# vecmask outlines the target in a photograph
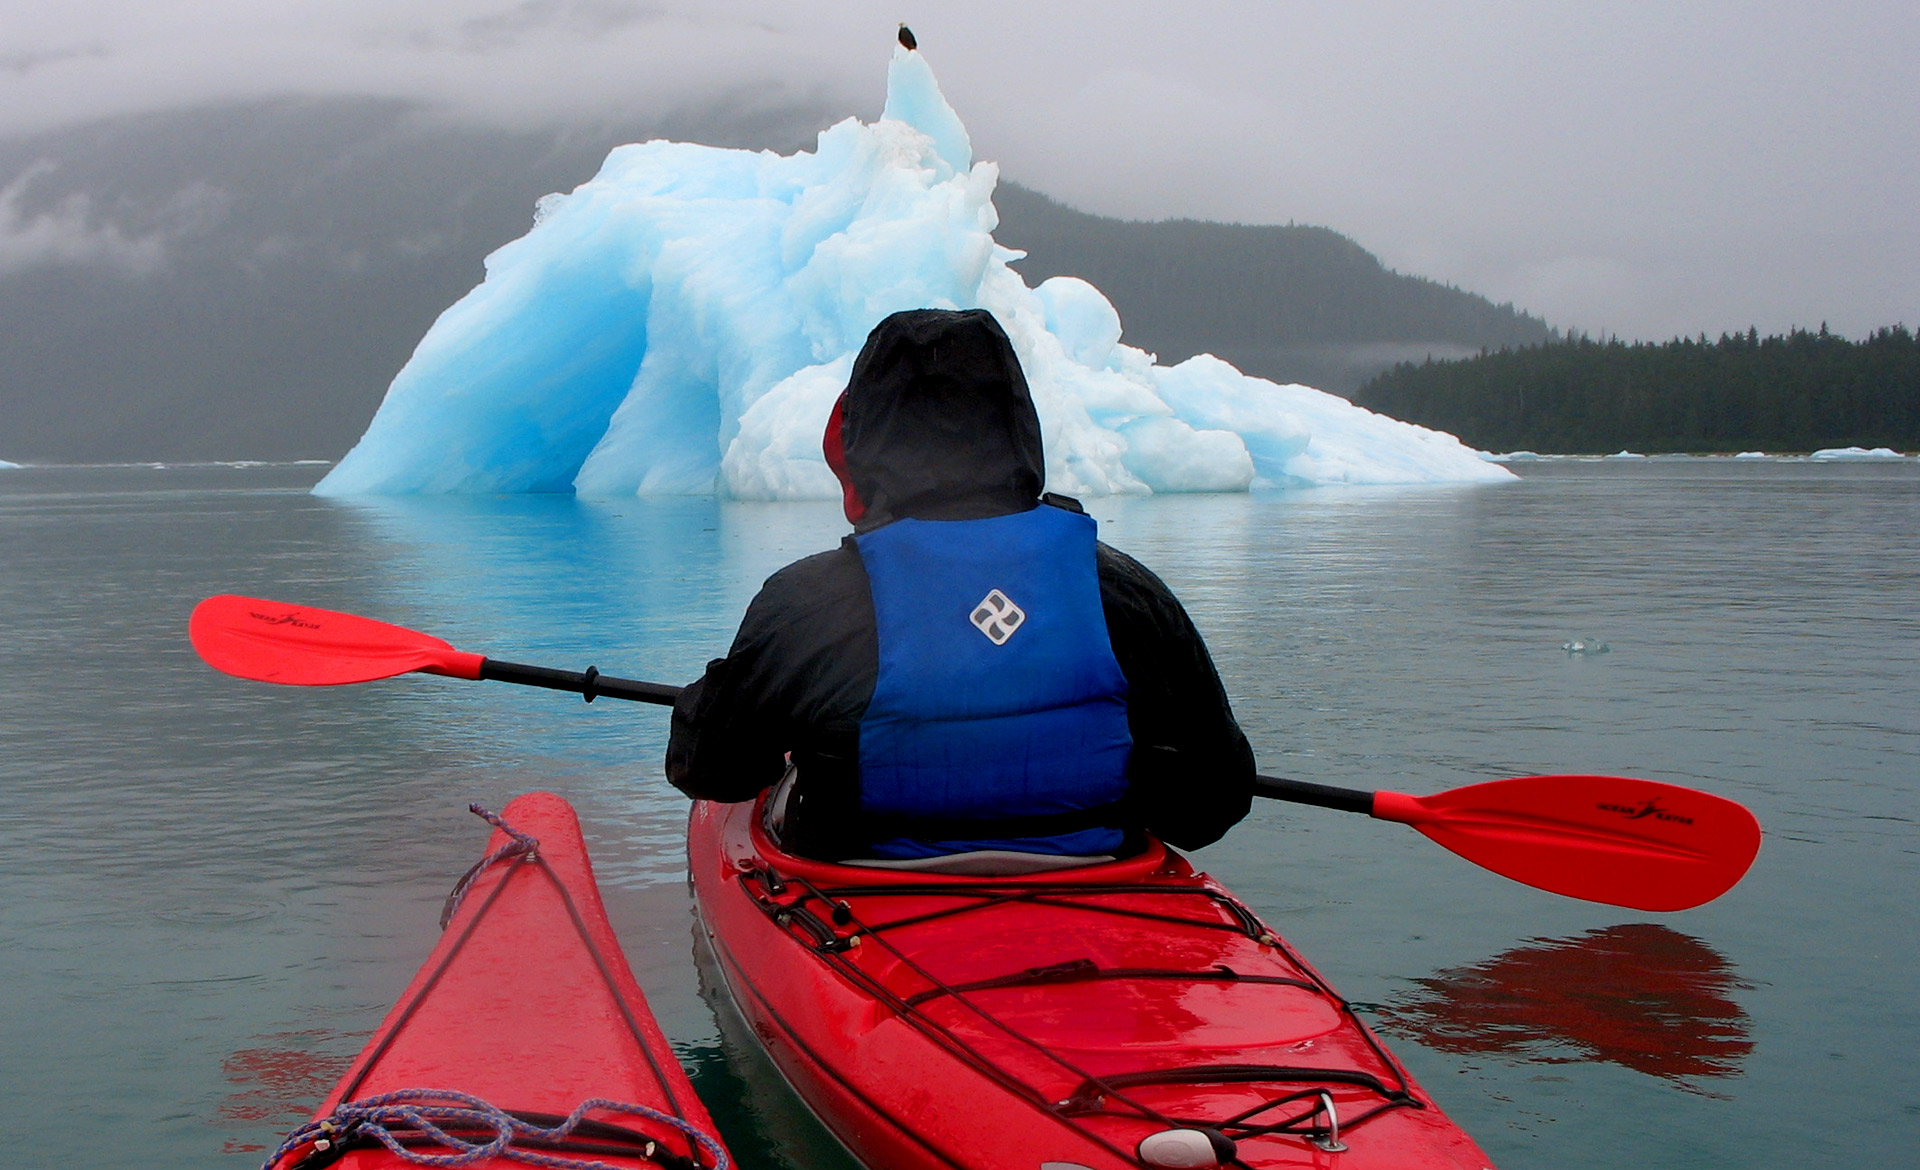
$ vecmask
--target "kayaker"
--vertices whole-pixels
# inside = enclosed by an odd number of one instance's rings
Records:
[[[1118,856],[1150,832],[1183,849],[1213,843],[1249,811],[1254,761],[1201,637],[1167,586],[1136,561],[1095,540],[1095,524],[1072,499],[1043,493],[1045,471],[1039,421],[1011,342],[988,311],[917,310],[893,314],[871,331],[823,438],[854,532],[836,549],[797,561],[768,579],[748,608],[728,656],[713,661],[676,703],[666,764],[669,780],[690,796],[726,802],[749,801],[794,769],[780,803],[783,846],[802,855],[920,867],[957,854],[1016,855],[1042,867],[1069,857]]]

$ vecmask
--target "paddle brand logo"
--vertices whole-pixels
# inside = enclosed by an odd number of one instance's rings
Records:
[[[1005,644],[1024,621],[1026,616],[1024,612],[998,589],[992,589],[970,615],[970,621],[997,646]]]
[[[1670,812],[1660,806],[1656,799],[1650,799],[1640,805],[1625,805],[1609,803],[1597,803],[1596,808],[1603,811],[1619,814],[1629,820],[1651,819],[1690,826],[1694,824],[1693,818]]]
[[[320,628],[320,624],[316,622],[303,621],[297,613],[289,613],[277,616],[272,616],[255,611],[250,611],[248,616],[271,625],[288,625],[303,629],[311,629],[316,630]]]

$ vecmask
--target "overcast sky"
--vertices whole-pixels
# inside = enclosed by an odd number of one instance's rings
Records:
[[[870,119],[878,114],[895,22],[910,22],[977,148],[1009,178],[1101,214],[1323,224],[1351,235],[1391,265],[1515,303],[1559,325],[1640,337],[1826,322],[1849,336],[1896,321],[1919,326],[1920,21],[1910,0],[1611,4],[1322,0],[1316,3],[1035,3],[557,0],[64,0],[0,6],[0,136],[51,129],[112,115],[266,96],[355,94],[416,98],[464,119],[515,126],[644,110],[818,106]]]

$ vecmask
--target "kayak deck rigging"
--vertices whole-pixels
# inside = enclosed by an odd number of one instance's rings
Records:
[[[1339,1136],[1395,1108],[1426,1109],[1403,1070],[1343,1000],[1245,905],[1212,882],[1069,883],[1042,879],[977,883],[823,885],[797,873],[780,874],[772,864],[758,864],[738,874],[739,885],[764,915],[898,1017],[1000,1085],[1130,1162],[1134,1156],[1077,1119],[1119,1114],[1164,1127],[1210,1130],[1234,1141],[1282,1135],[1304,1139],[1326,1151],[1341,1148]],[[975,993],[1062,984],[1144,980],[1290,987],[1323,996],[1354,1025],[1388,1077],[1357,1069],[1268,1064],[1198,1064],[1095,1074],[980,1004]],[[1222,962],[1204,968],[1107,966],[1081,958],[958,982],[945,980],[891,941],[900,931],[1010,907],[1043,907],[1052,911],[1114,916],[1143,923],[1236,935],[1277,953],[1294,974],[1244,973]],[[925,1010],[934,1001],[949,1001],[982,1026],[1029,1050],[1078,1081],[1076,1089],[1057,1099]],[[1147,1087],[1256,1084],[1317,1086],[1263,1094],[1252,1104],[1213,1117],[1167,1110],[1125,1090]],[[857,956],[866,947],[876,948],[926,986],[902,995],[896,979],[877,978]],[[1361,1090],[1371,1103],[1344,1119],[1337,1114],[1329,1084]],[[886,900],[953,899],[955,904],[885,917]],[[1174,911],[1182,903],[1204,907],[1205,915]],[[1274,1114],[1304,1101],[1311,1104],[1275,1119]]]
[[[948,994],[1023,986],[1108,980],[1163,979],[1194,981],[1218,981],[1274,984],[1312,989],[1313,985],[1304,980],[1284,976],[1244,975],[1222,965],[1204,970],[1153,968],[1102,968],[1090,959],[1078,959],[1041,967],[1033,967],[1008,975],[949,986],[936,987],[906,997],[905,1003],[914,1006]]]

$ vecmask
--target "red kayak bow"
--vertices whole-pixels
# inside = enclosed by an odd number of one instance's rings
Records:
[[[533,792],[513,800],[498,818],[474,808],[497,826],[483,859],[460,881],[443,914],[443,932],[421,969],[312,1121],[290,1136],[267,1165],[272,1170],[404,1170],[421,1164],[499,1170],[532,1165],[648,1170],[731,1170],[731,1161],[710,1118],[655,1020],[608,923],[574,810],[558,795]]]

